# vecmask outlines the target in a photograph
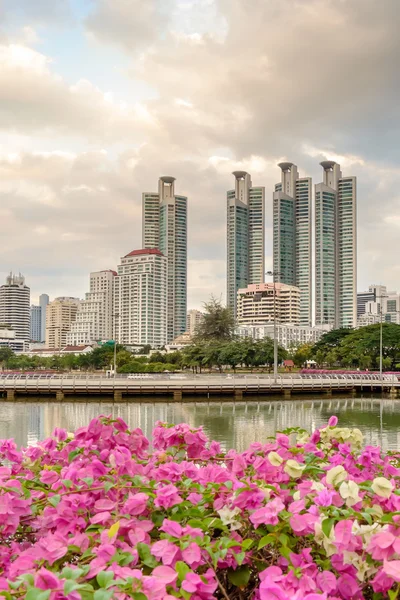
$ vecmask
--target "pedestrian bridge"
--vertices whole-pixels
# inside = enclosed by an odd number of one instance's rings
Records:
[[[231,375],[219,374],[169,374],[119,375],[112,377],[95,374],[72,373],[53,375],[30,374],[26,375],[0,374],[0,395],[5,399],[12,400],[19,396],[55,396],[60,401],[66,396],[113,396],[117,401],[123,397],[149,396],[153,397],[172,396],[175,401],[181,401],[183,396],[193,397],[198,396],[228,396],[240,399],[245,395],[281,395],[288,397],[294,394],[303,394],[375,392],[389,392],[395,396],[400,386],[399,378],[395,375],[363,374],[333,374],[329,375],[291,374],[278,375],[276,381],[272,375],[264,374]]]

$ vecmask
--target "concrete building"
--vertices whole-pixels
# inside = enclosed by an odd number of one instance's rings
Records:
[[[330,326],[315,327],[278,324],[276,328],[278,344],[287,349],[295,345],[306,344],[314,344],[326,333],[330,330]],[[241,337],[249,337],[258,340],[266,338],[264,337],[274,338],[274,328],[273,324],[267,324],[263,323],[259,324],[254,323],[250,325],[239,325],[236,330],[237,335]]]
[[[312,219],[312,181],[310,177],[299,178],[297,166],[290,162],[283,162],[278,165],[281,169],[281,182],[275,185],[275,191],[273,195],[273,269],[276,281],[297,287],[301,290],[300,305],[300,324],[311,326],[312,320],[312,233],[311,229]]]
[[[22,339],[17,339],[15,330],[9,325],[0,323],[0,347],[7,347],[16,352],[21,352],[28,348],[28,342]]]
[[[381,319],[386,322],[390,322],[400,324],[400,294],[395,291],[388,291],[386,286],[373,284],[369,287],[368,292],[364,292],[357,294],[357,309],[358,314],[357,325],[359,327],[379,323]]]
[[[94,272],[90,273],[90,291],[86,293],[85,300],[81,301],[78,310],[75,321],[71,324],[71,328],[67,336],[67,344],[74,346],[89,344],[93,344],[94,342],[111,340],[113,337],[113,302],[114,280],[117,275],[117,271],[107,270]]]
[[[15,332],[16,339],[30,340],[30,288],[25,285],[25,279],[21,274],[17,275],[10,274],[6,279],[6,283],[0,287],[0,323],[4,323],[10,326]]]
[[[171,341],[177,336],[186,331],[187,293],[187,197],[175,195],[175,178],[168,176],[164,176],[159,179],[158,193],[143,193],[142,198],[143,211],[142,216],[142,238],[143,248],[150,249],[157,248],[167,259],[168,272],[167,279],[167,340]]]
[[[237,311],[237,293],[239,288],[244,288],[248,285],[264,283],[265,269],[265,187],[253,187],[250,174],[244,171],[235,171],[233,174],[235,178],[235,189],[227,191],[227,304],[236,317]]]
[[[357,299],[356,295],[357,273],[356,197],[356,177],[343,177],[339,165],[333,161],[324,161],[320,163],[323,169],[323,182],[315,185],[315,236],[316,288],[316,324],[330,324],[336,327],[354,327],[357,320]]]
[[[41,307],[37,305],[32,305],[30,309],[30,340],[34,342],[41,342]]]
[[[46,294],[41,294],[39,297],[39,305],[41,309],[41,332],[40,341],[44,343],[46,338],[46,315],[47,307],[49,303],[49,296]]]
[[[133,251],[121,258],[121,263],[118,267],[118,273],[114,280],[114,338],[119,344],[130,345],[150,345],[157,348],[162,347],[167,343],[167,283],[168,263],[167,259],[160,250],[153,248]]]
[[[192,309],[188,311],[187,316],[187,331],[191,337],[193,337],[195,333],[197,326],[202,322],[203,316],[204,316],[202,312],[196,309]]]
[[[49,303],[46,313],[46,342],[45,340],[46,349],[60,349],[66,345],[67,335],[71,328],[71,324],[75,321],[80,302],[79,298],[67,297],[60,297]]]
[[[275,294],[273,283],[250,284],[247,288],[242,288],[238,290],[237,299],[237,321],[238,325],[267,323],[274,321],[274,311],[275,311],[277,323],[298,325],[300,320],[300,292],[299,288],[281,283],[275,283]]]

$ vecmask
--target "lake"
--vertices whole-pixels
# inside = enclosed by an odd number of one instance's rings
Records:
[[[89,423],[92,418],[102,414],[122,417],[131,428],[140,427],[148,437],[157,420],[175,423],[186,422],[193,426],[203,425],[205,431],[210,438],[221,442],[224,449],[235,448],[242,451],[255,441],[264,442],[277,431],[297,425],[311,431],[326,423],[332,414],[338,415],[340,426],[360,428],[364,435],[366,444],[381,445],[384,450],[400,449],[400,400],[373,398],[330,398],[313,396],[307,399],[301,396],[298,400],[290,401],[255,398],[247,402],[211,401],[197,401],[178,403],[162,401],[144,403],[131,401],[118,403],[101,399],[81,400],[73,402],[37,401],[0,402],[0,439],[13,438],[19,446],[31,445],[50,435],[55,427],[62,427],[71,432]]]

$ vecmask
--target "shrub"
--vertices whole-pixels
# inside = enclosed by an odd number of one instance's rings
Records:
[[[133,598],[137,600],[207,600],[211,598],[269,600],[313,600],[397,598],[400,585],[400,521],[399,458],[397,454],[382,455],[378,447],[362,447],[361,431],[337,427],[337,419],[332,416],[328,426],[309,435],[300,429],[279,433],[268,443],[254,443],[244,453],[223,452],[218,442],[209,442],[202,430],[183,424],[174,426],[158,423],[153,433],[152,448],[140,429],[130,430],[120,418],[99,417],[73,435],[57,428],[51,437],[35,446],[18,451],[13,440],[0,441],[0,579],[0,594],[8,599],[24,597],[33,600]]]

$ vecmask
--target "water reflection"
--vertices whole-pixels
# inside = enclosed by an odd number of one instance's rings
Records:
[[[300,426],[310,431],[326,423],[332,414],[337,414],[341,426],[358,427],[362,430],[367,444],[381,445],[385,449],[398,449],[400,445],[400,402],[391,399],[339,398],[330,399],[315,397],[294,401],[285,401],[209,402],[172,403],[164,402],[145,403],[127,402],[115,403],[102,400],[63,402],[4,402],[0,403],[0,438],[14,438],[19,446],[31,445],[51,434],[56,426],[72,431],[86,424],[94,417],[104,414],[122,417],[132,427],[140,427],[149,437],[157,419],[173,423],[186,422],[194,426],[202,425],[210,438],[220,441],[224,448],[235,448],[242,452],[252,441],[264,442],[277,431],[293,426]]]

